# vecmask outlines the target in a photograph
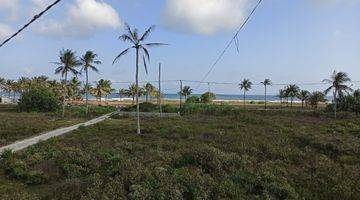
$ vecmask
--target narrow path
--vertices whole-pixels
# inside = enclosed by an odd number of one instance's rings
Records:
[[[16,142],[10,145],[4,146],[5,147],[0,147],[0,153],[4,152],[3,151],[8,149],[14,151],[19,151],[37,143],[41,141],[44,141],[49,139],[55,137],[62,135],[75,130],[82,126],[90,126],[96,124],[105,120],[109,118],[113,113],[111,113],[94,119],[87,122],[75,125],[68,127],[62,128],[48,132],[45,133],[31,138]]]

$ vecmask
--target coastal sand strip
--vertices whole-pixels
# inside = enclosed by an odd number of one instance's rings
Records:
[[[51,138],[59,136],[75,130],[82,126],[90,126],[96,124],[105,120],[109,118],[113,113],[111,113],[94,119],[87,122],[68,127],[59,129],[45,133],[31,138],[16,142],[10,145],[6,146],[0,148],[0,153],[4,152],[3,151],[8,149],[14,151],[19,151],[26,148],[30,146],[38,143],[38,142],[47,140]]]

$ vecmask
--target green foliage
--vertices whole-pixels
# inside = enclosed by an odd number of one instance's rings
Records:
[[[153,112],[158,113],[159,111],[159,106],[155,104],[149,102],[139,103],[140,112]],[[162,106],[162,111],[165,113],[175,113],[179,112],[179,108],[175,106],[168,104]],[[136,110],[136,105],[132,105],[134,106],[130,106],[123,108],[123,111],[128,112],[135,112]]]
[[[216,95],[215,94],[210,92],[207,92],[202,95],[201,96],[201,103],[211,103],[216,99]]]
[[[32,89],[28,91],[23,93],[19,102],[19,108],[21,111],[30,112],[53,112],[59,109],[60,107],[60,103],[59,99],[51,90],[45,89]]]
[[[357,114],[360,114],[360,97],[355,91],[354,95],[349,95],[343,96],[338,99],[337,107],[338,111],[351,112],[353,112]],[[334,111],[334,104],[329,104],[326,109],[327,111],[332,112]]]
[[[312,112],[282,111],[250,111],[228,106],[220,106],[205,104],[187,104],[183,106],[189,114],[179,118],[143,118],[143,136],[135,135],[134,118],[111,119],[91,127],[84,127],[65,136],[40,143],[21,152],[9,155],[0,164],[0,192],[9,191],[10,198],[16,199],[14,191],[44,199],[227,199],[357,199],[360,182],[360,156],[359,117],[354,117],[335,120],[322,114],[308,114]]]
[[[186,99],[186,103],[200,103],[200,98],[197,96],[192,96]]]

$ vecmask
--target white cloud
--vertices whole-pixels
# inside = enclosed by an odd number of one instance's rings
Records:
[[[14,31],[11,27],[6,24],[0,23],[0,39],[1,41],[5,39],[11,35]]]
[[[18,0],[0,0],[0,17],[4,17],[9,19],[7,20],[12,20],[16,18],[16,14],[18,6]]]
[[[83,37],[89,36],[103,29],[110,28],[116,29],[120,27],[122,23],[115,9],[108,4],[101,0],[76,0],[75,4],[70,6],[63,21],[49,20],[38,27],[36,27],[36,32],[45,35],[54,36],[77,37]],[[40,0],[33,0],[34,2],[38,2],[40,7],[42,5]]]
[[[163,20],[166,26],[172,29],[185,32],[209,35],[224,31],[230,31],[236,29],[243,21],[246,15],[249,11],[249,7],[251,4],[249,0],[167,0],[163,16]]]

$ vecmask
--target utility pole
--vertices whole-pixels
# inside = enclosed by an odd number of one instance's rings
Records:
[[[162,117],[162,109],[161,94],[162,96],[161,87],[161,63],[159,63],[159,75],[158,79],[159,93],[158,101],[160,112],[160,117]]]
[[[182,106],[182,96],[183,84],[181,79],[180,81],[180,93],[179,91],[180,99],[180,110]]]

